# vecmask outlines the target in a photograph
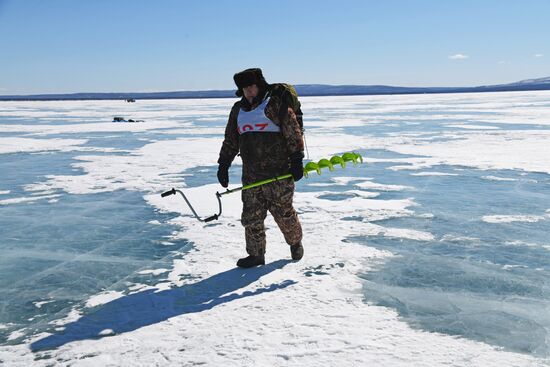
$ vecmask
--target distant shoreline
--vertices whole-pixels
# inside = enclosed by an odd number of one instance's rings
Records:
[[[299,96],[348,96],[371,95],[396,95],[419,94],[466,93],[501,92],[550,90],[550,78],[542,78],[529,81],[522,81],[515,83],[499,85],[470,87],[399,87],[379,85],[340,85],[304,84],[295,86]],[[92,100],[106,100],[183,99],[237,98],[234,90],[209,90],[205,91],[186,91],[139,93],[88,93],[54,94],[16,95],[0,96],[0,101],[49,101]]]

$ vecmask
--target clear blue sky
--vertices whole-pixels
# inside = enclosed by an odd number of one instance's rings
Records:
[[[348,84],[378,84],[408,86],[469,86],[503,83],[525,79],[550,76],[550,0],[280,0],[274,1],[178,0],[0,0],[0,94],[192,90],[233,88],[232,74],[247,67],[261,67],[269,82]]]

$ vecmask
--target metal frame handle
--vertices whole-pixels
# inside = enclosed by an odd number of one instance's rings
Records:
[[[218,219],[222,212],[221,195],[218,193],[216,193],[216,197],[218,201],[219,209],[219,213],[205,218],[201,218],[194,209],[190,202],[182,191],[172,188],[172,189],[168,191],[161,194],[161,197],[164,197],[178,193],[182,196],[189,207],[196,218],[198,220],[201,222],[209,222]]]

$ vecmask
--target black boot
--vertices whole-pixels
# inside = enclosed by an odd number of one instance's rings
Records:
[[[298,261],[296,260],[300,260],[303,257],[304,251],[301,241],[299,244],[293,245],[290,246],[291,254],[292,259]]]
[[[250,256],[250,255],[245,258],[242,258],[238,260],[237,265],[238,267],[247,268],[253,267],[259,265],[265,265],[265,259],[264,255],[256,256]]]

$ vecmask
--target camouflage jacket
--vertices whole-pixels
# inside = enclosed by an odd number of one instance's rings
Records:
[[[270,98],[265,108],[265,116],[280,128],[280,132],[250,132],[239,135],[237,123],[240,110],[248,111],[258,106],[262,101],[255,103],[251,106],[244,97],[233,105],[231,110],[225,132],[225,136],[217,163],[229,165],[239,152],[243,162],[243,184],[248,184],[254,181],[265,179],[288,173],[289,165],[289,158],[297,156],[303,157],[304,146],[301,128],[295,111],[299,108],[284,84],[273,84],[268,87],[266,97]]]

